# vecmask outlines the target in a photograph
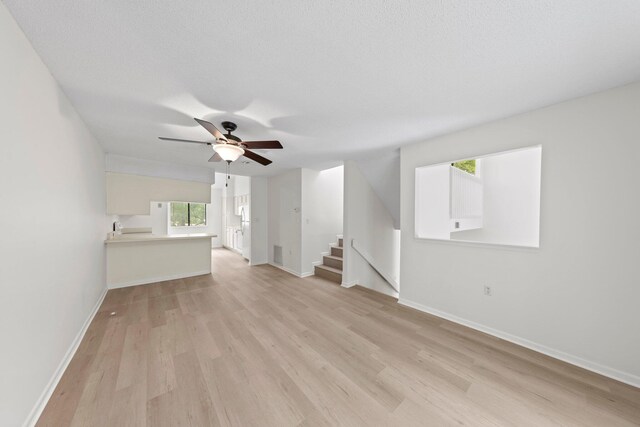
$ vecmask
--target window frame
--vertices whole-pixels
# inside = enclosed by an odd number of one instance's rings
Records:
[[[168,214],[169,224],[172,228],[187,227],[207,227],[207,203],[185,202],[171,202],[169,205],[169,210]],[[174,203],[186,203],[187,207],[187,224],[183,225],[173,225],[171,220],[172,216],[172,211]],[[191,204],[196,204],[200,205],[200,204],[204,205],[204,224],[197,224],[191,225]]]

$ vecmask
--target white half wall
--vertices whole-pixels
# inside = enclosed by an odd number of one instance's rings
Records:
[[[2,343],[0,354],[0,426],[30,425],[34,423],[73,353],[86,325],[105,292],[104,240],[109,229],[109,222],[105,213],[105,158],[102,150],[5,7],[0,2],[0,54],[3,64],[0,83],[0,181],[3,185],[0,194],[0,222],[4,225],[0,243],[0,339]]]
[[[320,171],[306,169],[302,169],[301,175],[302,181],[302,262],[301,272],[303,276],[314,274],[314,265],[322,262],[322,253],[329,252],[331,244],[337,243],[337,236],[343,234],[343,190],[344,184],[343,180],[344,170],[343,165],[333,168]]]
[[[111,241],[107,243],[107,264],[106,279],[109,289],[145,284],[211,273],[211,246],[209,238],[192,238],[190,239],[153,240],[144,241],[116,242]]]
[[[346,161],[344,167],[344,217],[343,286],[349,286],[357,284],[393,296],[397,296],[397,292],[352,248],[351,242],[354,238],[373,260],[377,268],[399,283],[400,261],[400,230],[394,229],[394,220],[361,171],[357,163],[353,161]]]
[[[637,261],[639,256],[640,229],[626,226],[640,210],[637,161],[640,157],[640,85],[636,83],[401,148],[401,220],[402,226],[401,301],[472,324],[553,355],[640,387],[640,342],[637,338],[640,321]],[[414,175],[416,167],[542,144],[540,249],[520,249],[469,243],[428,241],[414,238]],[[492,296],[482,295],[485,284],[492,287]]]

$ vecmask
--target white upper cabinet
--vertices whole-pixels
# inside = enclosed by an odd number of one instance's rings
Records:
[[[211,204],[211,185],[206,183],[126,174],[106,172],[107,214],[128,215],[150,215],[150,201],[175,201]]]

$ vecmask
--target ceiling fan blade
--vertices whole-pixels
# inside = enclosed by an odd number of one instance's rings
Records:
[[[244,150],[244,156],[261,164],[265,166],[270,164],[272,161],[249,150],[245,149]]]
[[[218,162],[222,160],[222,159],[218,153],[216,153],[207,161],[212,162]]]
[[[216,138],[216,140],[222,140],[226,141],[227,140],[221,132],[211,123],[207,121],[201,120],[197,118],[194,118],[197,123],[198,123],[202,126]]]
[[[208,145],[212,145],[212,143],[210,142],[199,141],[182,139],[171,138],[163,137],[159,137],[160,140],[173,141],[184,142],[201,144]]]
[[[267,141],[243,141],[242,144],[251,149],[282,149],[283,147],[279,141],[275,140],[271,140]]]

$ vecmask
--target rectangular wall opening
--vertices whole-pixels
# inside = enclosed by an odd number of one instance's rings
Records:
[[[531,247],[539,247],[541,160],[541,146],[536,146],[511,151],[491,154],[471,159],[454,160],[444,163],[415,168],[415,199],[416,203],[415,230],[417,238]]]

